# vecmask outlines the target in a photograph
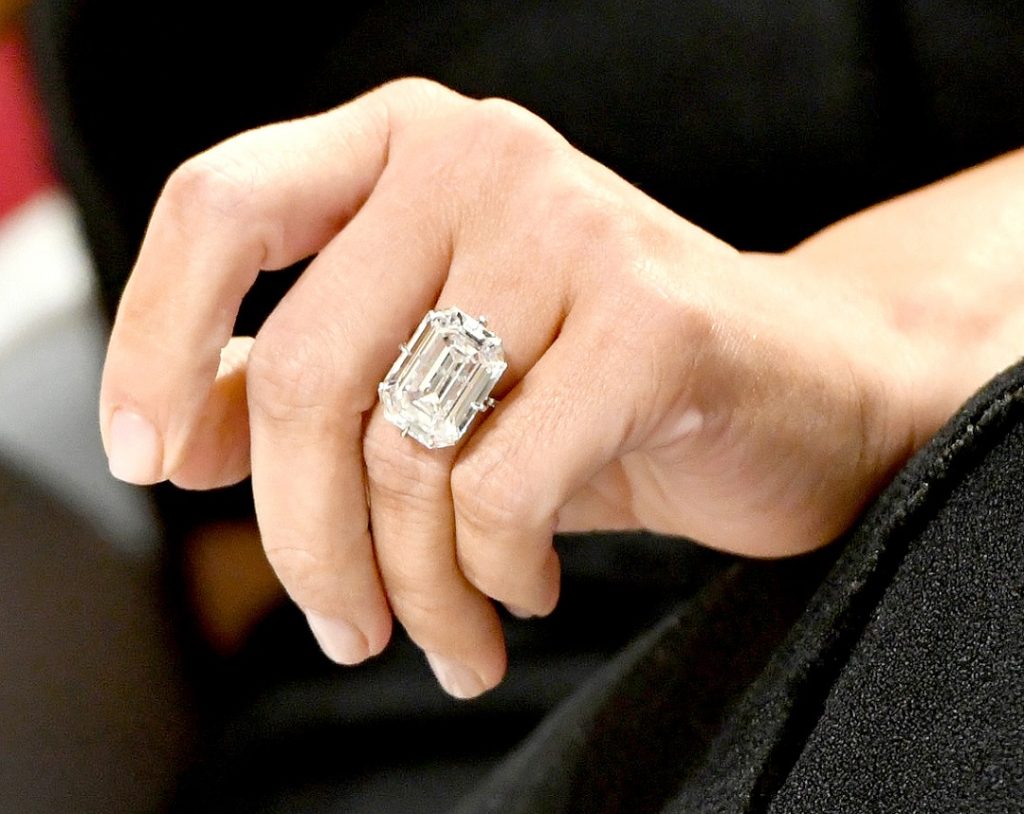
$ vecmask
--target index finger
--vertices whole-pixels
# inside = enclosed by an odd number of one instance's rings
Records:
[[[400,80],[324,114],[249,131],[224,142],[184,163],[169,179],[155,207],[135,267],[122,296],[107,352],[100,397],[100,426],[112,473],[135,483],[152,483],[168,478],[180,464],[191,431],[214,383],[221,350],[230,338],[240,303],[261,269],[281,269],[317,252],[346,224],[368,198],[387,163],[390,140],[398,123],[425,110],[452,105],[462,98],[426,80]]]

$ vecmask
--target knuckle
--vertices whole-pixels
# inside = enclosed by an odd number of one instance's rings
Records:
[[[393,94],[404,99],[435,100],[439,98],[456,97],[456,93],[444,85],[434,80],[419,76],[411,76],[393,79],[383,84],[378,91],[388,95]]]
[[[478,155],[486,168],[501,168],[512,166],[520,173],[548,164],[546,160],[564,148],[567,142],[540,118],[515,103],[500,98],[488,98],[475,102],[461,118],[461,137],[457,140],[466,155]]]
[[[331,343],[309,329],[281,329],[268,323],[260,333],[250,352],[247,375],[247,395],[250,407],[262,417],[273,421],[288,422],[334,406],[340,394],[350,393],[355,389],[345,380],[330,351]]]
[[[236,139],[188,159],[173,172],[165,186],[164,197],[178,210],[206,217],[228,218],[234,220],[245,220],[252,216],[258,197],[255,193],[263,186],[261,163],[247,153]]]
[[[394,509],[421,511],[433,513],[436,509],[438,494],[444,483],[444,474],[438,465],[419,456],[404,452],[396,442],[398,430],[384,420],[370,423],[364,441],[364,456],[372,497],[377,504],[376,508],[388,511]]]
[[[617,201],[592,188],[586,182],[565,183],[566,190],[557,202],[560,206],[560,217],[569,234],[574,235],[577,242],[587,247],[600,247],[600,251],[606,265],[611,268],[621,268],[631,263],[638,250],[636,232],[631,214]]]
[[[273,173],[266,163],[266,150],[261,148],[261,130],[246,132],[189,159],[179,166],[168,178],[157,205],[157,210],[181,224],[181,228],[190,235],[201,236],[226,228],[234,230],[252,253],[247,259],[252,268],[263,268],[283,265],[281,258],[287,255],[285,230],[280,218],[274,217],[273,208],[276,197],[272,192]]]
[[[473,121],[488,135],[501,134],[505,133],[526,138],[536,137],[542,133],[546,136],[548,128],[542,119],[521,106],[506,99],[495,97],[480,99],[473,107]]]
[[[628,267],[642,254],[640,227],[637,215],[618,195],[599,179],[594,178],[577,161],[560,161],[547,168],[543,178],[545,194],[537,208],[539,217],[548,225],[537,233],[549,242],[545,247],[549,252],[565,253],[567,247],[574,255],[585,258],[597,258],[601,273],[618,274],[621,269]],[[593,265],[592,259],[586,265]]]
[[[447,87],[431,79],[415,76],[392,79],[350,104],[358,104],[371,110],[378,125],[386,135],[386,139],[391,145],[407,139],[410,131],[420,130],[424,122],[438,118],[469,104],[469,100]],[[350,106],[346,105],[337,110],[344,110]]]
[[[324,575],[333,573],[326,563],[298,541],[284,541],[273,544],[265,543],[265,552],[267,559],[281,583],[293,600],[304,609],[326,611],[336,604],[337,597],[328,580],[324,579]]]
[[[493,529],[516,528],[530,521],[532,503],[523,474],[513,464],[508,452],[499,445],[491,443],[477,449],[470,455],[456,463],[452,470],[451,483],[452,497],[457,517],[474,531],[485,533]]]
[[[388,599],[393,611],[415,640],[433,636],[439,619],[444,619],[448,613],[448,606],[444,594],[436,590],[436,586],[425,584],[409,575],[399,576],[393,572],[388,587]]]
[[[498,562],[494,556],[486,556],[479,550],[460,547],[458,551],[458,559],[459,569],[467,581],[488,597],[500,601],[508,601],[516,598],[507,578],[508,567],[511,563],[506,562],[502,563]]]
[[[679,273],[680,248],[663,231],[662,227],[631,211],[619,201],[598,199],[588,203],[567,201],[565,209],[573,230],[586,243],[600,246],[602,276],[614,278],[616,285],[604,287],[596,296],[601,305],[596,311],[604,316],[609,331],[625,317],[632,318],[636,329],[621,336],[621,343],[638,343],[638,348],[662,349],[666,340],[681,344],[682,349],[700,347],[714,332],[717,324],[715,298],[710,295],[704,270],[697,268],[684,276]],[[700,257],[696,255],[691,262],[699,266]]]

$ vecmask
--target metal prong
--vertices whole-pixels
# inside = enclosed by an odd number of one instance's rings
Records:
[[[486,316],[482,315],[480,315],[477,319],[477,320],[481,325],[486,326],[488,320]]]
[[[497,403],[493,398],[487,397],[483,402],[474,402],[470,405],[475,412],[479,413],[485,411],[494,407]]]
[[[403,343],[399,345],[400,353],[408,355],[410,351],[409,350],[408,346],[404,343]]]
[[[402,429],[401,432],[401,437],[404,438],[408,436],[409,432],[409,430],[407,426],[406,428]]]

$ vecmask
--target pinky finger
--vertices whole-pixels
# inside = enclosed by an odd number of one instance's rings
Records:
[[[215,381],[201,415],[190,436],[181,464],[170,476],[169,480],[180,488],[199,490],[212,489],[231,485],[242,480],[250,474],[250,444],[246,386],[246,372],[249,354],[254,342],[252,337],[233,337],[221,352],[220,362]]]

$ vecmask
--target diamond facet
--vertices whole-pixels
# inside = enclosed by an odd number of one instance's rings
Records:
[[[428,312],[378,388],[386,419],[428,448],[452,446],[463,436],[476,414],[488,408],[493,403],[488,396],[507,366],[500,339],[483,325],[483,319],[475,319],[456,307],[444,310]]]

